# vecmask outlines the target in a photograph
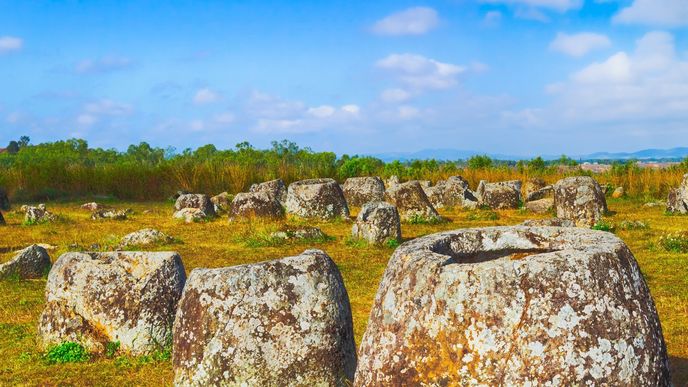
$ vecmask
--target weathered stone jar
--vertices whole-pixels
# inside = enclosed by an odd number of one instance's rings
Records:
[[[405,385],[615,385],[653,386],[669,384],[667,354],[655,305],[632,254],[624,243],[613,234],[577,228],[531,227],[518,226],[459,230],[430,235],[404,244],[397,249],[389,263],[378,291],[359,353],[359,360],[355,382],[356,386]]]
[[[170,341],[172,334],[172,326],[177,302],[181,296],[186,277],[180,255],[172,252],[114,252],[110,253],[65,253],[57,260],[50,272],[46,287],[46,304],[39,321],[39,341],[44,348],[67,341],[79,342],[90,352],[104,353],[108,342],[119,342],[121,351],[138,355],[158,349]]]
[[[328,178],[321,179],[313,179],[297,181],[289,185],[285,207],[288,213],[303,218],[311,218],[323,220],[332,220],[338,218],[348,220],[350,215],[348,207],[342,191],[339,185],[335,180]]]
[[[173,360],[175,371],[175,385],[185,386],[229,385],[236,386],[342,386],[350,384],[356,365],[356,356],[349,299],[340,274],[334,262],[321,250],[308,250],[300,255],[262,263],[215,269],[195,269],[191,273],[178,309],[174,325]]]

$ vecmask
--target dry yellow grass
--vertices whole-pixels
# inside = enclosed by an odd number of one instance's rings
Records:
[[[94,244],[110,246],[127,233],[146,227],[156,228],[180,239],[181,243],[160,247],[156,250],[177,250],[182,256],[187,272],[198,267],[221,267],[261,261],[296,254],[308,248],[318,248],[327,252],[338,265],[344,278],[351,301],[357,343],[363,334],[374,296],[392,249],[384,247],[373,247],[347,243],[351,225],[345,222],[317,224],[335,240],[314,244],[292,243],[277,247],[256,247],[249,242],[278,226],[267,224],[229,224],[224,217],[207,223],[184,224],[171,219],[171,203],[111,203],[119,208],[132,208],[136,213],[127,221],[91,221],[88,213],[78,208],[81,203],[66,203],[48,203],[49,209],[65,218],[64,222],[51,225],[21,226],[22,216],[11,212],[5,215],[9,225],[0,228],[0,260],[8,259],[12,250],[34,243],[48,243],[58,246],[50,255],[55,260],[60,254],[75,249],[69,245],[78,245],[88,249]],[[47,365],[36,348],[35,336],[38,317],[42,309],[45,280],[15,282],[11,281],[0,282],[0,385],[170,385],[173,376],[171,362],[144,358],[93,359],[83,364]],[[688,217],[666,216],[662,207],[645,208],[640,201],[609,200],[610,210],[614,212],[607,220],[618,225],[624,220],[642,220],[650,226],[640,230],[617,230],[617,234],[628,244],[639,262],[657,305],[671,359],[675,385],[685,385],[688,381],[688,255],[663,251],[656,243],[664,233],[688,230]],[[434,225],[403,225],[404,238],[412,238],[443,230],[470,227],[517,224],[526,219],[540,217],[520,211],[498,211],[499,219],[493,219],[486,213],[458,210],[442,212],[451,222]],[[143,210],[153,210],[146,215]]]

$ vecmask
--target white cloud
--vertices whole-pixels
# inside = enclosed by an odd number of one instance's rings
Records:
[[[206,126],[204,121],[199,119],[197,119],[189,122],[189,127],[192,131],[199,132],[204,130]]]
[[[357,105],[353,104],[349,104],[341,107],[341,110],[344,112],[354,116],[358,116],[361,112],[361,108]]]
[[[490,26],[496,26],[500,24],[502,19],[502,13],[498,11],[490,11],[485,14],[483,21],[485,25]]]
[[[74,67],[74,72],[78,74],[96,74],[112,72],[129,68],[134,65],[131,59],[124,57],[110,56],[100,58],[83,60],[77,63]]]
[[[2,54],[21,50],[23,46],[23,40],[19,38],[10,36],[0,36],[0,54]]]
[[[96,116],[89,114],[82,114],[78,115],[76,120],[79,125],[84,126],[90,126],[96,123],[98,120]]]
[[[617,23],[651,25],[656,26],[673,27],[688,26],[688,1],[684,0],[634,0],[632,4],[622,10],[614,16],[613,21]]]
[[[411,93],[403,89],[399,88],[393,88],[391,89],[387,89],[382,92],[380,96],[381,100],[385,102],[392,103],[396,103],[403,102],[408,100],[412,97]]]
[[[331,117],[336,111],[337,110],[333,107],[328,105],[324,105],[322,106],[310,108],[307,110],[307,114],[317,118],[324,118]]]
[[[590,126],[611,124],[642,126],[656,131],[658,136],[671,125],[688,121],[688,60],[677,55],[672,34],[655,31],[646,34],[636,42],[636,46],[633,52],[618,52],[601,62],[592,63],[571,75],[568,80],[548,87],[554,99],[554,104],[542,115],[548,115],[552,122],[583,123]]]
[[[376,22],[372,28],[374,34],[391,36],[412,35],[421,35],[426,33],[438,26],[439,22],[439,18],[437,13],[434,9],[427,7],[414,7],[390,15]]]
[[[543,23],[549,23],[550,19],[547,15],[538,9],[534,8],[518,8],[515,12],[514,16],[520,19],[537,21]]]
[[[503,4],[550,9],[557,11],[563,12],[580,8],[583,4],[583,0],[480,0],[482,3]]]
[[[419,90],[428,89],[445,89],[453,87],[457,84],[457,76],[461,73],[465,71],[464,67],[438,61],[414,54],[392,54],[387,57],[380,60],[376,63],[377,67],[388,71],[394,74],[401,82],[409,87]]]
[[[220,94],[208,88],[202,88],[197,90],[193,98],[193,102],[198,105],[203,105],[210,104],[216,102],[220,99]]]
[[[400,119],[404,120],[408,120],[416,118],[420,115],[420,113],[419,109],[413,106],[405,105],[398,107],[398,114]]]
[[[594,50],[606,48],[611,46],[611,41],[607,36],[600,34],[588,32],[573,34],[568,34],[559,32],[549,46],[551,50],[575,57],[581,57]]]

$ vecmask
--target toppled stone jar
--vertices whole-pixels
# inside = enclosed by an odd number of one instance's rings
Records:
[[[355,386],[400,385],[561,385],[584,384],[609,385],[670,385],[667,353],[655,305],[633,255],[625,244],[613,234],[577,228],[527,227],[518,226],[458,230],[431,235],[405,243],[397,249],[389,263],[378,291],[360,349]]]

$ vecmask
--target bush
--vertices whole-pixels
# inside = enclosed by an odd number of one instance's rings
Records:
[[[600,220],[599,222],[592,226],[592,230],[596,230],[608,232],[614,232],[615,228],[614,224],[611,223],[604,220]]]
[[[664,235],[659,239],[659,244],[664,250],[675,253],[688,253],[688,233],[677,233]]]
[[[74,342],[65,342],[49,348],[45,356],[46,361],[50,364],[55,364],[72,363],[85,362],[89,360],[89,355],[82,345]]]

